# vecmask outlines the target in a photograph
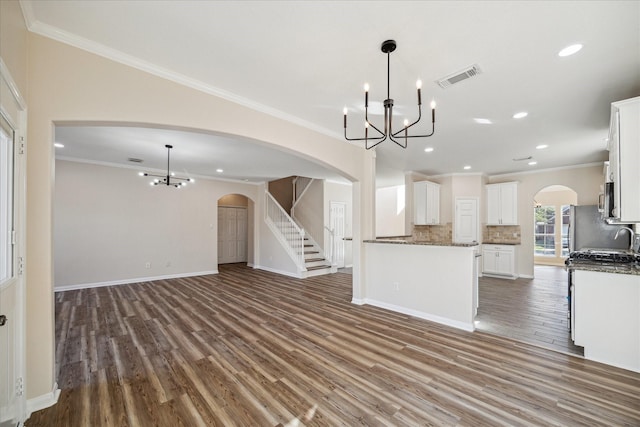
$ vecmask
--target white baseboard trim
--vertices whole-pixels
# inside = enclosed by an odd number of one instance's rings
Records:
[[[475,331],[475,326],[473,322],[467,323],[447,318],[400,306],[366,298],[365,298],[363,303],[381,308],[419,318],[466,331],[471,332]]]
[[[352,304],[359,305],[365,305],[366,303],[364,299],[359,299],[353,298],[351,302]]]
[[[217,269],[216,270],[199,272],[183,273],[151,277],[137,278],[133,278],[113,281],[99,282],[81,284],[57,286],[54,287],[54,292],[60,292],[72,290],[94,288],[99,287],[146,282],[151,281],[171,279],[215,274],[219,273]]]
[[[534,279],[534,276],[532,275],[525,275],[522,274],[518,275],[518,278],[533,279]]]
[[[26,401],[26,418],[28,419],[32,413],[52,406],[57,403],[61,391],[58,387],[58,383],[54,383],[52,391],[43,395],[41,395]]]
[[[255,265],[254,268],[256,269],[263,270],[278,274],[284,275],[289,277],[298,278],[304,278],[300,274],[282,270],[275,269],[270,267]]]

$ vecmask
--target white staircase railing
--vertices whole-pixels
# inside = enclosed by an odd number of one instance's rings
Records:
[[[299,271],[306,271],[305,263],[304,244],[304,230],[299,227],[268,191],[265,194],[265,220],[270,227],[281,242],[292,259],[296,264]]]
[[[328,251],[324,250],[325,256],[325,257],[330,264],[331,266],[335,265],[334,260],[334,238],[335,240],[334,230],[326,226],[324,226],[325,232],[328,233],[329,239],[329,249]]]

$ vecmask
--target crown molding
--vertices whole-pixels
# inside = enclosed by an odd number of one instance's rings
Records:
[[[603,166],[604,160],[603,161],[577,165],[566,166],[558,167],[554,168],[540,169],[529,171],[514,172],[502,174],[491,175],[487,175],[488,178],[498,178],[511,176],[518,175],[527,175],[543,173],[566,170],[577,169],[598,166]]]
[[[34,15],[30,1],[20,0],[28,30],[34,33],[77,48],[148,73],[204,93],[215,96],[245,107],[297,125],[335,139],[342,140],[342,135],[300,118],[217,87],[138,58],[120,51],[49,25],[37,20]]]

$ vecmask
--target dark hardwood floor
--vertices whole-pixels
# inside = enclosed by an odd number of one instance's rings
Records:
[[[582,356],[584,352],[583,348],[573,345],[568,327],[567,273],[563,267],[535,265],[534,279],[499,279],[482,276],[479,281],[479,305],[476,326],[478,330],[518,340],[571,354]]]
[[[351,275],[341,273],[298,280],[237,265],[219,266],[221,274],[56,293],[57,366],[62,393],[57,405],[32,414],[26,426],[297,426],[377,425],[394,426],[440,425],[463,426],[611,426],[640,426],[640,374],[611,367],[482,332],[469,333],[370,306],[351,305]]]

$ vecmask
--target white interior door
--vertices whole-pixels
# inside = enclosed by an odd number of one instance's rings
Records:
[[[0,118],[1,125],[0,130],[0,427],[17,426],[21,418],[20,404],[19,367],[19,337],[20,325],[18,267],[17,262],[15,226],[15,203],[14,190],[15,174],[14,161],[15,149],[14,132],[6,122]]]
[[[456,198],[455,205],[454,239],[455,243],[468,243],[476,241],[479,241],[478,230],[478,198]]]
[[[345,230],[346,203],[330,201],[330,227],[333,231],[333,242],[332,251],[333,263],[336,267],[341,268],[345,267],[345,241],[344,243]]]

